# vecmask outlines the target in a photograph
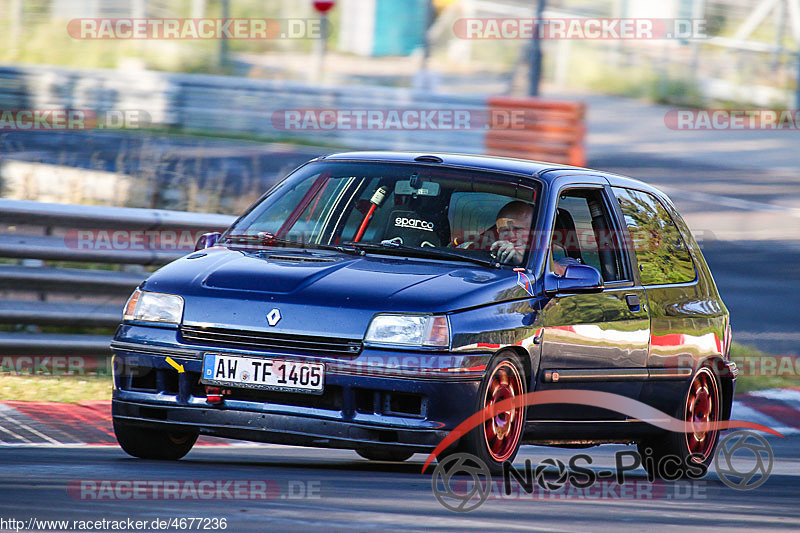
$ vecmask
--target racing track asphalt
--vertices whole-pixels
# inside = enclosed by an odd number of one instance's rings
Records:
[[[445,510],[432,495],[430,474],[419,473],[425,456],[420,454],[403,464],[370,463],[350,451],[267,446],[195,448],[184,460],[169,463],[131,459],[115,446],[58,448],[54,447],[0,447],[0,519],[107,520],[206,517],[227,518],[228,531],[512,531],[535,530],[558,531],[662,531],[689,527],[699,530],[796,530],[800,521],[800,510],[797,506],[797,488],[800,484],[800,460],[797,453],[800,435],[768,439],[775,451],[774,469],[766,484],[750,491],[737,491],[723,485],[713,471],[692,487],[684,483],[656,486],[647,497],[620,499],[618,490],[590,499],[521,499],[503,500],[491,498],[479,508],[466,514]],[[264,480],[281,493],[269,501],[219,500],[91,501],[67,494],[69,483],[84,480]],[[536,464],[548,457],[566,460],[574,453],[588,453],[593,459],[593,468],[599,472],[614,467],[614,451],[634,448],[609,445],[582,450],[524,446],[515,464],[521,468],[526,457]],[[629,482],[647,483],[643,469],[631,472]]]

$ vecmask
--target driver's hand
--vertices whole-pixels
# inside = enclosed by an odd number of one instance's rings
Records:
[[[515,246],[512,242],[505,240],[492,243],[491,251],[500,263],[520,265],[524,256],[524,248]]]

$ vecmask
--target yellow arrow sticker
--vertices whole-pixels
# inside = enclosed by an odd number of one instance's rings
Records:
[[[184,366],[179,364],[170,357],[166,357],[166,362],[170,365],[177,370],[178,373],[185,373]]]

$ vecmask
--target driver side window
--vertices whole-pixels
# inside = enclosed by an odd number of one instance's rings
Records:
[[[549,262],[551,271],[561,276],[569,264],[585,264],[596,268],[601,274],[605,282],[623,281],[625,276],[620,253],[620,247],[611,223],[611,218],[603,198],[603,191],[599,189],[571,189],[561,193],[558,203],[551,242]]]

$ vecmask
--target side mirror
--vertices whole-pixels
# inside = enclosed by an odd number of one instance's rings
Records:
[[[221,234],[220,232],[211,232],[202,234],[198,239],[195,246],[195,251],[205,249],[214,246],[220,238]]]
[[[563,276],[557,276],[553,274],[547,274],[545,278],[545,291],[551,293],[561,293],[565,294],[576,293],[588,293],[599,292],[603,290],[604,284],[602,276],[597,269],[589,265],[577,264],[567,266]]]

